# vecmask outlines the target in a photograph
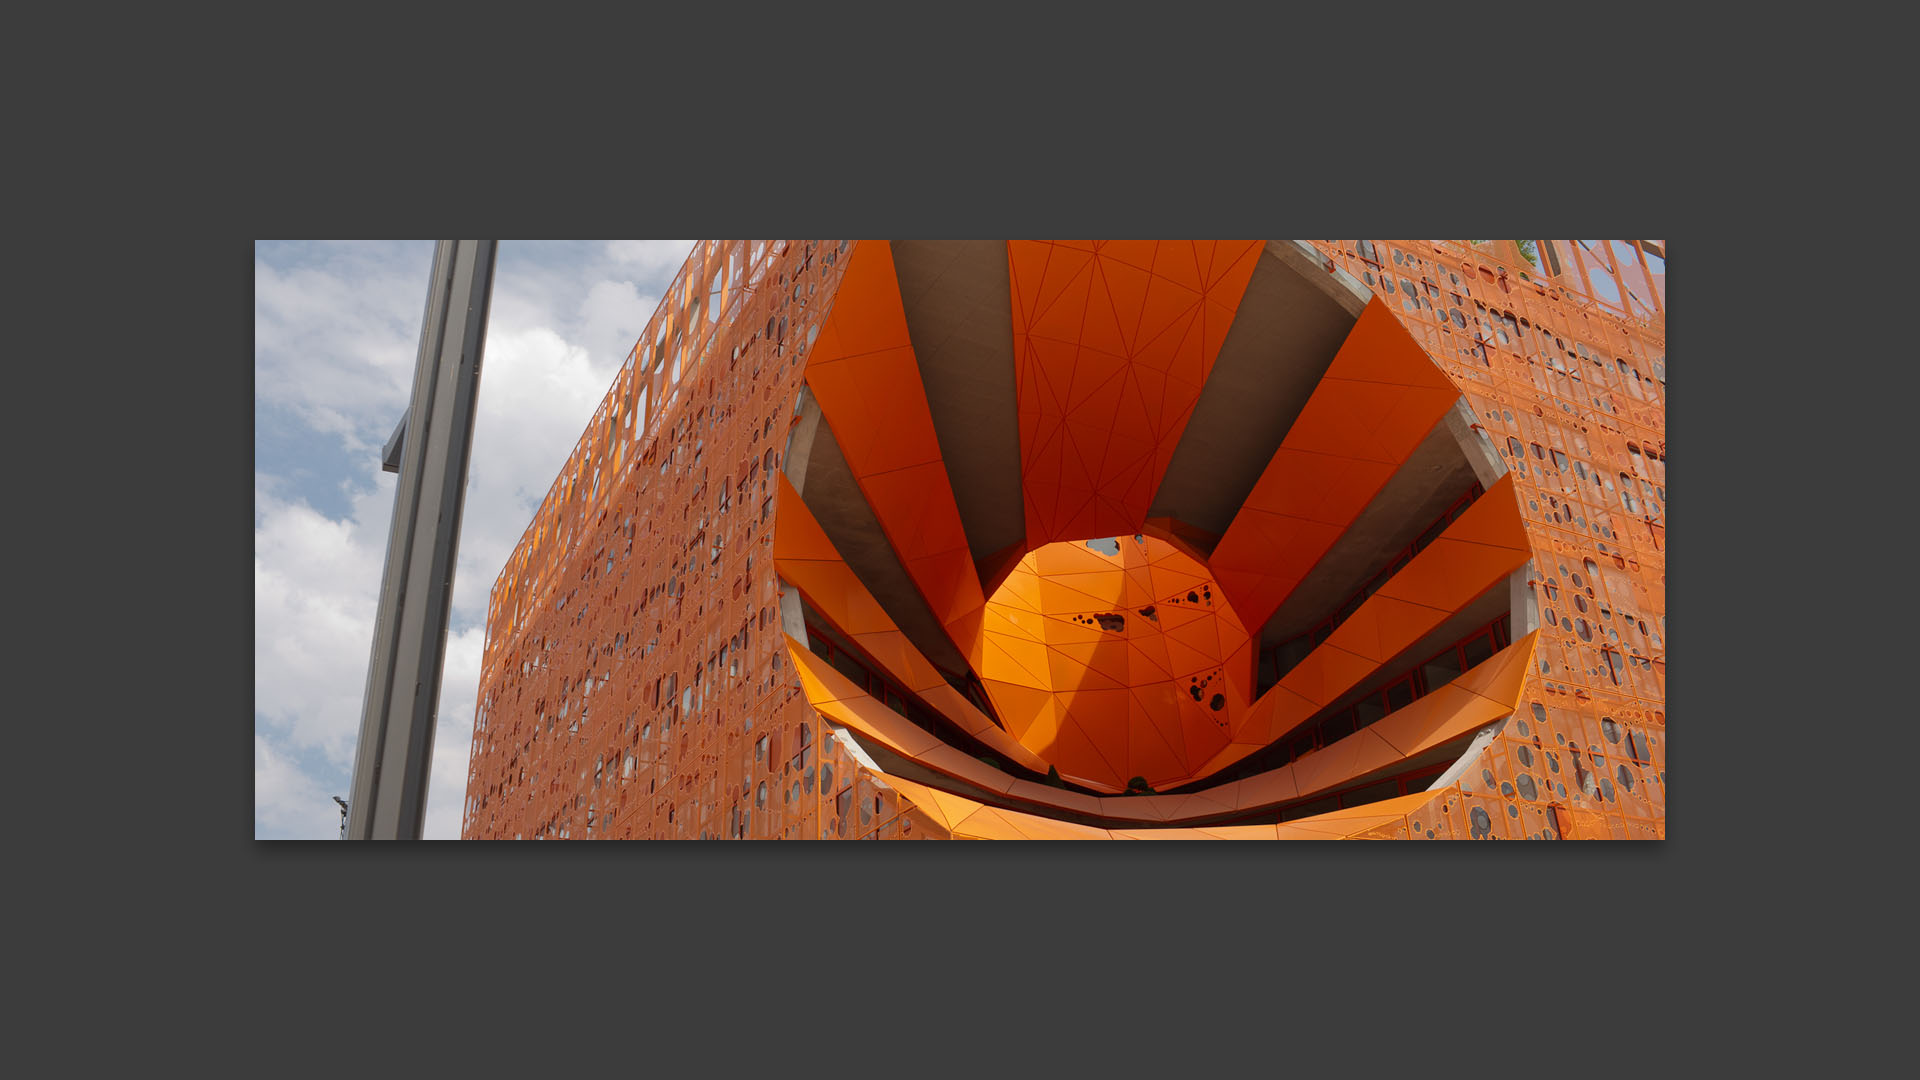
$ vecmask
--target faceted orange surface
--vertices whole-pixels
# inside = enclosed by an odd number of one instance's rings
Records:
[[[1008,243],[1024,501],[1029,549],[1050,542],[1134,532],[1140,528],[1219,351],[1265,242],[1261,241],[1014,241]]]
[[[1248,635],[1202,565],[1163,540],[1144,535],[1050,544],[1026,555],[986,604],[984,664],[980,674],[1009,732],[1068,779],[1102,790],[1122,790],[1137,776],[1157,789],[1180,783],[1228,743],[1233,720],[1246,705],[1245,695],[1227,692],[1222,661],[1247,645]]]

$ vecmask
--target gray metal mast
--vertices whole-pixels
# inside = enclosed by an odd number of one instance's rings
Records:
[[[383,467],[399,475],[370,663],[348,815],[348,839],[418,839],[422,836],[454,575],[497,245],[493,240],[441,240],[436,247],[409,409],[383,455]]]

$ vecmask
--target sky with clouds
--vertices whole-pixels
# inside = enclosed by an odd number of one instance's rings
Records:
[[[336,839],[341,815],[331,796],[348,796],[396,479],[378,466],[381,449],[408,403],[434,241],[327,242],[261,241],[255,246],[255,774],[255,837]],[[498,254],[459,550],[425,830],[429,839],[458,838],[489,589],[694,242],[693,241],[501,241]]]

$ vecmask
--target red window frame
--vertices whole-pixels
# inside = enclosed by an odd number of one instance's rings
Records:
[[[1495,654],[1508,644],[1510,615],[1503,615],[1489,623],[1470,632],[1447,648],[1440,650],[1344,709],[1329,714],[1309,728],[1295,733],[1278,744],[1286,750],[1285,764],[1293,762],[1371,724],[1420,699],[1439,687],[1428,686],[1423,672],[1427,664],[1451,652],[1460,664],[1462,673],[1470,669],[1465,652],[1466,645],[1483,638],[1490,638]],[[1372,701],[1382,709],[1381,714],[1363,723],[1359,720],[1359,706]],[[1398,704],[1393,701],[1394,690],[1410,690],[1413,696]]]
[[[1280,670],[1280,654],[1307,637],[1315,648],[1321,644],[1369,598],[1466,511],[1484,492],[1483,486],[1475,480],[1466,492],[1451,504],[1407,547],[1400,552],[1330,616],[1303,634],[1259,653],[1262,688],[1274,685],[1265,681],[1264,671],[1274,671],[1274,684],[1286,674]]]

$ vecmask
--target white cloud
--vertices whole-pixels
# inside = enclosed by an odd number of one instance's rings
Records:
[[[671,281],[671,277],[687,259],[696,242],[688,240],[613,240],[606,243],[606,255],[616,264],[634,268],[635,272],[658,277],[663,286]]]
[[[392,476],[355,500],[355,519],[338,521],[323,516],[304,501],[288,502],[267,493],[264,484],[256,483],[255,568],[255,710],[295,749],[319,749],[333,764],[349,768],[357,732],[384,553],[385,520],[378,517],[378,502],[392,503]],[[361,523],[370,517],[380,521],[377,540]]]
[[[618,361],[596,362],[586,349],[570,343],[549,328],[500,326],[488,333],[455,584],[454,610],[459,617],[484,619],[489,590],[618,371]]]
[[[611,360],[617,370],[639,337],[659,300],[658,296],[642,296],[631,281],[603,281],[593,284],[580,304],[580,314],[583,325],[582,336],[589,353],[597,363]]]
[[[444,663],[439,716],[433,751],[433,761],[423,833],[424,839],[457,839],[460,834],[484,639],[484,626],[473,626],[462,632],[449,634]]]
[[[337,836],[338,809],[328,796],[345,793],[358,730],[396,477],[380,472],[374,455],[407,403],[431,247],[335,245],[312,252],[256,251],[256,382],[258,399],[284,406],[308,428],[338,438],[356,463],[343,474],[292,480],[293,467],[258,462],[255,480],[256,835]],[[458,836],[489,590],[690,246],[691,242],[615,242],[606,246],[502,244],[486,344],[442,686],[425,836]],[[336,519],[313,508],[320,488],[349,490],[347,514]]]
[[[318,431],[339,436],[356,451],[381,444],[408,400],[432,250],[415,245],[360,251],[350,248],[322,248],[316,264],[277,268],[255,254],[256,395],[259,400],[288,407]]]
[[[345,797],[345,792],[328,792],[305,773],[267,736],[257,733],[254,738],[255,756],[255,812],[256,834],[311,839],[332,839],[339,835],[339,807],[331,799],[332,793]]]

